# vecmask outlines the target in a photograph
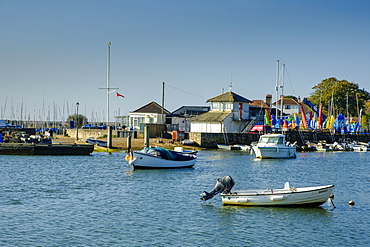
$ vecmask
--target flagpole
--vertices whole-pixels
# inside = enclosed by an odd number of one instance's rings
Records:
[[[109,124],[109,93],[112,93],[108,90],[115,89],[119,89],[117,88],[110,88],[110,46],[112,45],[110,41],[108,44],[107,67],[107,87],[105,88],[100,88],[98,89],[103,89],[107,90],[107,100],[106,105],[107,103],[106,121],[106,126],[110,125]],[[112,92],[114,92],[113,90]]]

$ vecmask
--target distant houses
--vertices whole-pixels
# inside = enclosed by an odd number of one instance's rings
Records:
[[[182,106],[171,113],[156,102],[151,102],[129,113],[129,115],[116,117],[117,126],[123,128],[142,131],[147,124],[165,124],[167,131],[180,130],[186,132],[219,133],[236,133],[247,132],[256,124],[263,124],[265,108],[269,110],[271,114],[281,116],[281,107],[283,112],[282,116],[289,116],[295,113],[299,114],[301,110],[300,104],[302,103],[291,97],[283,98],[276,102],[272,102],[272,96],[267,94],[265,100],[250,100],[234,92],[230,91],[209,99],[205,102],[210,106]],[[306,112],[310,110],[307,105],[303,105]]]
[[[122,128],[129,128],[133,130],[144,130],[145,125],[150,124],[167,124],[167,131],[176,130],[180,130],[190,132],[190,125],[188,119],[198,115],[209,111],[210,107],[208,106],[183,106],[171,113],[167,110],[163,108],[157,103],[153,101],[129,113],[129,116],[120,116],[116,118],[118,125]]]

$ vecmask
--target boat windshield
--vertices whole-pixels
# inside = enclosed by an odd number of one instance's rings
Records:
[[[261,143],[268,143],[279,144],[283,144],[283,137],[266,137],[262,136],[259,141]]]

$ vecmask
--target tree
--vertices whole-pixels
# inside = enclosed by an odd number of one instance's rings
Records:
[[[314,105],[319,106],[321,103],[323,106],[323,110],[324,114],[329,115],[336,115],[340,113],[346,116],[348,108],[348,114],[351,116],[358,117],[360,109],[366,110],[365,104],[370,98],[370,93],[364,89],[360,89],[358,84],[346,81],[347,80],[338,80],[334,77],[323,80],[320,83],[312,88],[315,91],[310,95],[309,99]]]
[[[67,121],[73,120],[75,122],[75,126],[77,126],[77,123],[79,127],[81,127],[87,123],[88,121],[87,117],[83,116],[85,115],[80,114],[79,113],[77,117],[77,114],[73,114],[68,117]]]
[[[290,98],[296,100],[294,101],[298,101],[297,97],[292,95],[287,95],[283,97],[286,98]]]

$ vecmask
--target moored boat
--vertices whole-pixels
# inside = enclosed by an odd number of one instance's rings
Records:
[[[94,139],[88,138],[90,139],[86,139],[86,143],[87,143],[100,146],[103,147],[107,147],[107,141],[100,140]]]
[[[235,183],[230,176],[228,176],[218,179],[217,183],[213,189],[209,193],[205,191],[200,195],[202,201],[210,199],[215,195],[220,193],[224,205],[260,206],[318,206],[324,204],[327,200],[333,198],[333,193],[334,185],[330,185],[307,187],[298,188],[290,187],[289,182],[285,182],[284,188],[280,189],[266,189],[238,190],[231,190]]]
[[[217,144],[217,146],[219,149],[230,150],[228,151],[235,150],[241,150],[241,146],[239,145],[233,145],[221,144]]]
[[[252,148],[256,156],[256,158],[260,158],[265,159],[263,158],[279,159],[292,158],[296,158],[296,148],[295,144],[291,144],[285,140],[285,135],[281,134],[266,134],[261,136],[257,144],[257,145],[252,146]]]
[[[193,167],[196,161],[197,156],[195,154],[191,154],[176,152],[164,148],[154,147],[152,148],[145,148],[140,151],[134,151],[127,155],[126,159],[130,165],[133,165],[134,169],[151,169],[174,168],[188,168]]]
[[[369,143],[359,142],[354,142],[349,145],[353,148],[353,151],[370,151],[370,145]]]

